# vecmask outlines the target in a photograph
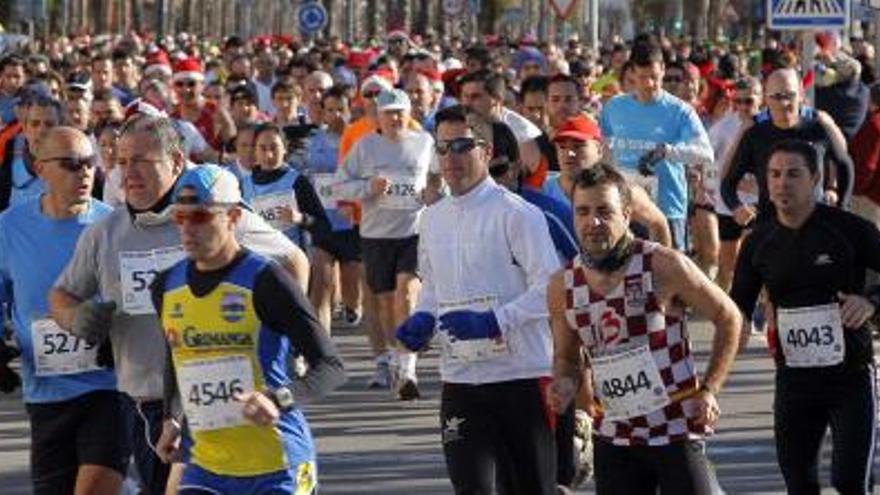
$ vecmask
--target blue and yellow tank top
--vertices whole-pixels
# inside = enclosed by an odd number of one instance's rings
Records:
[[[242,418],[242,403],[233,399],[236,393],[271,390],[291,382],[288,368],[289,340],[283,333],[269,328],[259,320],[254,304],[255,283],[261,271],[268,268],[269,260],[248,251],[219,285],[202,298],[195,295],[187,283],[187,272],[192,261],[184,259],[169,270],[164,287],[161,320],[170,346],[185,417],[183,439],[184,460],[219,475],[254,476],[290,469],[315,458],[313,441],[305,418],[299,408],[285,413],[273,427],[257,426]]]

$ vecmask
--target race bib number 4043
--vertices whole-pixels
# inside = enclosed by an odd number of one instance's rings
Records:
[[[254,387],[253,371],[250,359],[245,356],[229,356],[227,357],[187,361],[177,368],[177,373],[181,396],[189,427],[195,431],[212,430],[239,426],[245,423],[242,414],[242,404],[235,399],[237,395],[252,391]]]
[[[97,357],[97,345],[88,343],[84,340],[75,336],[60,328],[51,318],[33,319],[31,326],[31,330],[35,371],[35,376],[54,376],[81,373],[100,369],[96,362]]]
[[[647,345],[604,356],[592,358],[595,386],[603,405],[606,419],[613,421],[626,419],[647,414],[669,404],[670,400],[655,362]]]
[[[787,366],[792,367],[825,367],[839,364],[844,361],[845,346],[842,321],[838,304],[832,303],[812,307],[777,310],[778,334]]]

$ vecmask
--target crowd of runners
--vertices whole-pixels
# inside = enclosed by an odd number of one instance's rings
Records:
[[[321,461],[301,406],[324,398],[347,380],[330,328],[360,328],[375,358],[369,382],[355,384],[406,402],[420,399],[419,355],[438,352],[442,382],[439,421],[446,470],[455,494],[570,494],[590,475],[599,494],[721,494],[705,449],[723,415],[717,399],[741,349],[755,333],[763,335],[776,366],[773,417],[778,465],[791,494],[819,494],[819,448],[828,429],[832,438],[831,484],[840,494],[871,493],[877,407],[873,339],[880,287],[880,85],[874,85],[873,46],[832,32],[817,34],[817,59],[803,64],[797,44],[770,38],[758,48],[731,43],[707,45],[646,35],[592,49],[574,39],[558,44],[528,39],[443,40],[397,32],[355,47],[336,39],[306,42],[281,35],[217,40],[183,33],[159,39],[138,35],[59,38],[24,45],[0,57],[0,301],[7,334],[0,348],[0,391],[21,391],[30,424],[32,490],[38,494],[118,494],[127,478],[143,493],[318,493]],[[707,363],[695,363],[687,322],[705,319],[713,335]]]

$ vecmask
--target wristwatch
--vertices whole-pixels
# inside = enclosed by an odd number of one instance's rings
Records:
[[[294,396],[292,390],[286,386],[282,386],[271,392],[270,397],[281,412],[287,412],[294,408],[295,402]]]

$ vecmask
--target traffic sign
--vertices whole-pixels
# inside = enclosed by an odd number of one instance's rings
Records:
[[[840,29],[846,27],[849,21],[850,0],[768,0],[767,7],[768,28],[779,30],[807,30]]]
[[[443,0],[443,9],[445,14],[450,16],[454,16],[459,14],[463,11],[464,7],[464,0]]]
[[[559,18],[564,19],[568,18],[574,11],[578,0],[551,0],[550,4],[553,9],[556,13]]]
[[[322,30],[327,25],[328,19],[328,13],[320,1],[310,1],[300,5],[297,12],[297,17],[299,24],[299,28],[302,33],[312,34]]]

